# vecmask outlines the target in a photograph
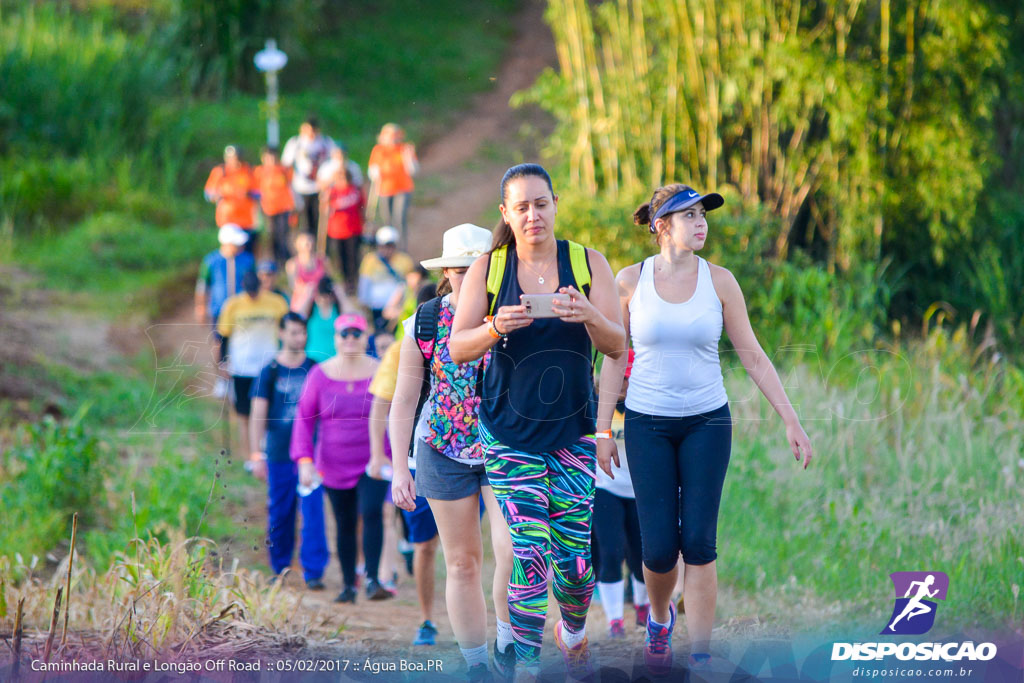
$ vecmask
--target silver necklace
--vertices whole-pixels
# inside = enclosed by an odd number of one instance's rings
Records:
[[[541,272],[535,270],[524,260],[520,258],[520,262],[528,268],[533,274],[537,275],[538,279],[538,284],[545,284],[545,279],[543,275],[547,270],[551,266],[552,262],[548,262],[544,267]],[[556,259],[557,261],[557,254]]]

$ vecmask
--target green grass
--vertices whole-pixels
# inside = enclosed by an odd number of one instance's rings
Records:
[[[789,451],[781,422],[740,370],[727,381],[735,422],[732,459],[721,506],[719,580],[750,595],[764,612],[794,624],[811,620],[815,626],[837,622],[847,629],[860,624],[877,628],[891,607],[892,587],[887,575],[893,571],[938,570],[950,575],[950,594],[942,609],[945,627],[1008,624],[1021,615],[1013,591],[1024,582],[1024,547],[1020,535],[1024,509],[1019,490],[1024,483],[1024,417],[1021,413],[1024,374],[1000,360],[968,369],[973,350],[960,332],[938,330],[925,341],[886,351],[869,351],[822,367],[805,362],[782,369],[784,380],[815,448],[816,458],[808,470],[800,470]],[[785,604],[807,610],[785,611]]]
[[[66,392],[59,408],[76,417],[61,425],[51,420],[10,429],[6,438],[12,443],[0,464],[0,478],[5,514],[11,523],[0,526],[0,555],[40,556],[66,546],[73,512],[81,515],[81,552],[97,566],[105,567],[116,553],[124,551],[135,537],[168,540],[171,533],[213,538],[228,548],[243,548],[263,543],[263,520],[243,520],[247,493],[263,485],[242,471],[242,459],[225,452],[226,418],[222,404],[205,399],[188,399],[185,388],[199,381],[190,373],[152,372],[152,359],[121,359],[118,372],[81,373],[64,366],[50,366],[48,379]]]

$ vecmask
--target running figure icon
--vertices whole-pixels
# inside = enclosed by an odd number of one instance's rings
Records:
[[[895,587],[895,601],[890,619],[882,634],[917,635],[925,633],[930,630],[934,623],[939,601],[945,601],[949,586],[949,577],[942,571],[915,571],[913,572],[895,572],[889,575]]]
[[[929,591],[929,588],[935,583],[935,575],[929,574],[924,581],[915,581],[911,583],[903,598],[910,598],[910,600],[899,615],[889,624],[888,629],[894,632],[896,623],[905,617],[908,621],[914,617],[932,612],[934,608],[930,605],[922,602],[923,597],[932,598],[939,594],[939,590]],[[911,594],[917,586],[917,593],[912,598]]]

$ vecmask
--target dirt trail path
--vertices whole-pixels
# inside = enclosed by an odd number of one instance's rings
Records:
[[[488,226],[498,203],[498,180],[509,165],[535,157],[551,123],[536,110],[512,110],[507,103],[514,92],[530,85],[546,66],[554,65],[556,58],[551,34],[542,18],[544,3],[537,0],[528,3],[517,20],[517,32],[495,81],[494,88],[475,97],[465,115],[443,136],[420,147],[421,168],[410,214],[410,254],[416,261],[438,255],[444,230],[456,224],[469,221]],[[363,653],[396,657],[406,655],[419,661],[436,656],[453,663],[461,660],[447,619],[444,598],[444,574],[439,560],[433,620],[440,630],[437,647],[412,649],[411,641],[421,620],[412,578],[401,569],[398,596],[385,602],[368,602],[361,593],[356,605],[335,605],[332,601],[341,588],[340,569],[333,554],[324,577],[327,588],[322,592],[306,591],[297,562],[285,586],[299,592],[311,611],[329,615],[324,632],[342,627],[337,643],[309,643],[319,651],[342,650],[349,654]],[[146,329],[140,343],[153,347],[161,364],[193,365],[199,379],[194,391],[209,393],[213,369],[208,327],[195,325],[191,303],[184,303],[171,315]],[[227,511],[240,526],[265,525],[265,498],[260,486],[254,481],[242,510]],[[266,566],[264,551],[247,547],[235,549],[241,561],[248,566]],[[519,132],[525,122],[540,131],[535,139],[523,139]],[[488,558],[484,577],[493,575],[492,564]],[[327,513],[329,539],[333,538],[333,524]]]

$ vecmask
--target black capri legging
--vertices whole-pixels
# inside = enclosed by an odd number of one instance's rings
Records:
[[[702,565],[715,561],[718,511],[731,448],[732,419],[727,403],[717,409],[702,414],[677,418],[647,415],[627,409],[625,416],[625,439],[627,458],[636,497],[642,540],[644,565],[652,571],[663,574],[674,568],[681,550],[685,564]],[[667,514],[669,510],[678,510],[678,516]]]
[[[593,562],[598,583],[615,583],[622,580],[622,562],[624,558],[631,573],[640,583],[644,581],[641,562],[641,538],[635,499],[620,497],[598,487],[595,492],[592,528]]]
[[[367,579],[377,579],[383,544],[383,506],[390,482],[373,479],[363,473],[356,487],[349,489],[335,489],[323,486],[330,501],[336,525],[336,549],[341,567],[345,587],[354,587],[356,580],[356,544],[357,514],[363,518],[363,528],[362,541]]]

